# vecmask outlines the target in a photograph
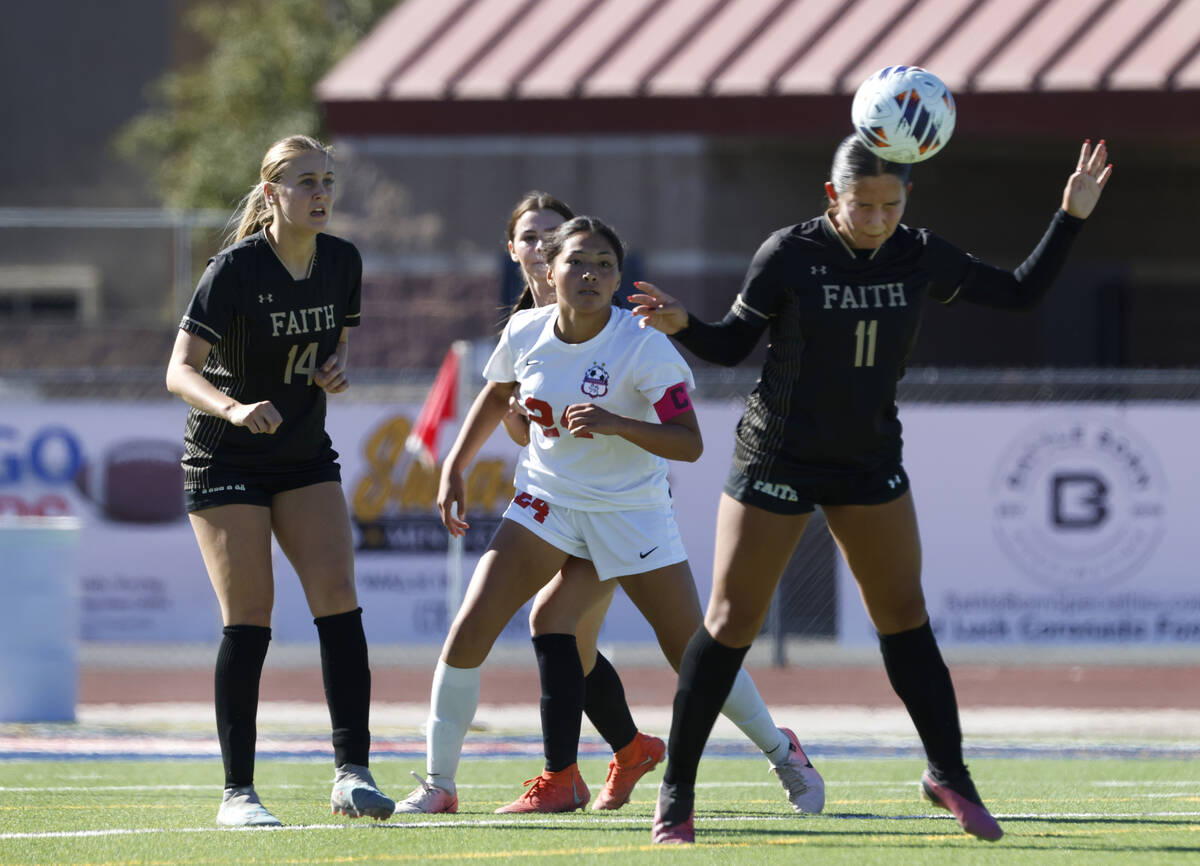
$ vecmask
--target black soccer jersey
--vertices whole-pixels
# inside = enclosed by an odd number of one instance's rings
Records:
[[[927,230],[902,226],[874,252],[848,248],[827,215],[773,233],[757,251],[729,315],[721,325],[706,325],[690,318],[688,328],[676,335],[681,343],[704,359],[734,364],[748,353],[766,328],[771,339],[762,373],[737,429],[734,468],[756,478],[867,470],[901,459],[901,428],[895,402],[896,388],[916,338],[926,295],[946,304],[958,298],[998,307],[1031,307],[1051,284],[1082,221],[1059,211],[1035,252],[1015,273],[987,265]]]
[[[270,400],[283,418],[274,434],[256,434],[193,408],[186,419],[185,484],[189,487],[205,486],[204,472],[211,466],[270,472],[302,470],[337,458],[324,427],[326,406],[325,392],[314,382],[314,373],[336,350],[343,327],[359,324],[362,261],[354,245],[328,234],[317,234],[315,258],[306,278],[295,281],[260,230],[211,258],[179,327],[214,344],[201,373],[222,392],[245,404]]]

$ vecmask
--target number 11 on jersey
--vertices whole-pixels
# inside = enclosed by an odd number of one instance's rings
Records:
[[[869,324],[866,320],[859,320],[855,330],[856,341],[854,367],[874,366],[877,328],[878,320],[870,320]],[[865,348],[865,361],[864,358],[864,346]]]

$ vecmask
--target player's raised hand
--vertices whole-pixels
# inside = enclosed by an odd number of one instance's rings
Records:
[[[236,426],[244,427],[252,433],[260,433],[273,434],[282,422],[282,418],[280,414],[270,401],[262,401],[251,404],[239,404],[230,412],[229,421]]]
[[[638,305],[631,311],[642,318],[638,325],[643,328],[649,326],[669,335],[684,329],[689,321],[687,311],[679,301],[650,283],[638,281],[633,284],[640,292],[629,296],[628,300]]]
[[[338,342],[338,348],[315,373],[313,378],[315,383],[328,393],[339,393],[346,390],[350,384],[346,376],[347,342]]]
[[[1107,162],[1108,155],[1105,141],[1102,138],[1093,150],[1090,140],[1085,140],[1081,148],[1075,170],[1069,178],[1063,193],[1061,208],[1070,215],[1085,220],[1091,213],[1098,201],[1112,173],[1112,164]]]

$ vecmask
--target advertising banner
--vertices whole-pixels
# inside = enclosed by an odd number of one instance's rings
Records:
[[[1200,644],[1200,582],[1197,578],[1200,473],[1191,450],[1200,437],[1200,408],[1185,404],[1133,405],[1082,403],[1054,405],[904,406],[905,453],[922,531],[925,596],[941,642],[979,645]],[[217,641],[220,633],[219,611],[182,504],[180,456],[186,406],[179,403],[55,402],[9,402],[0,416],[0,514],[74,515],[80,518],[79,548],[82,639],[92,641]],[[421,406],[341,401],[332,399],[327,424],[337,450],[356,543],[356,577],[369,638],[386,643],[441,643],[448,627],[446,533],[434,511],[439,468],[416,461],[403,448]],[[671,463],[670,476],[674,507],[703,607],[710,591],[716,505],[729,465],[740,402],[697,402],[706,451],[696,463]],[[510,497],[517,447],[497,430],[469,471],[463,580],[468,580]],[[315,632],[297,577],[284,556],[275,550],[275,639],[308,642]],[[853,582],[842,566],[836,590],[839,639],[849,645],[875,642]],[[601,645],[653,641],[652,631],[623,593],[618,592],[601,636]],[[511,621],[504,639],[527,640],[528,605]],[[444,455],[457,430],[451,423],[440,430],[437,454]]]
[[[85,401],[13,402],[6,404],[0,420],[0,515],[78,515],[82,525],[79,538],[81,637],[89,641],[134,642],[214,642],[220,639],[220,612],[183,506],[180,459],[187,406],[180,402],[113,404]],[[356,579],[369,639],[389,643],[441,643],[447,631],[447,534],[434,509],[440,467],[415,461],[403,448],[421,406],[340,401],[331,399],[327,426],[338,452],[356,545]],[[707,452],[699,463],[672,466],[672,482],[683,539],[691,553],[702,604],[707,601],[717,494],[726,469],[737,413],[723,404],[699,409],[715,416],[706,423]],[[511,481],[519,449],[499,430],[484,446],[468,474],[468,533],[462,565],[465,584],[513,493]],[[276,591],[272,636],[279,641],[309,641],[316,634],[295,570],[275,546],[273,557]],[[619,592],[601,638],[604,642],[653,641],[653,633],[631,603]],[[503,639],[528,640],[528,603],[508,626]],[[450,423],[440,431],[438,455],[445,455],[458,429]]]
[[[7,402],[0,417],[0,513],[10,515],[79,516],[78,559],[80,586],[80,637],[85,640],[118,641],[207,641],[219,639],[221,625],[217,604],[183,509],[181,455],[186,406],[182,403],[18,402]],[[21,609],[21,598],[10,600]]]
[[[1188,404],[1126,405],[1082,403],[1050,405],[903,406],[905,457],[921,526],[924,592],[934,628],[942,644],[1023,646],[1200,644],[1200,496],[1200,469],[1195,458],[1195,443],[1200,440],[1200,409]],[[839,581],[839,632],[843,642],[855,644],[876,642],[852,581],[843,564]]]
[[[221,627],[219,609],[183,506],[180,460],[187,407],[181,402],[116,404],[82,401],[7,403],[0,419],[0,515],[75,515],[80,518],[79,555],[82,639],[92,641],[218,641]],[[356,538],[357,580],[371,638],[389,642],[441,642],[446,630],[446,533],[432,511],[437,487],[437,470],[406,459],[402,445],[419,407],[332,402],[328,428],[338,450]],[[509,499],[516,446],[500,434],[484,448],[470,475],[470,493],[476,508],[465,567],[467,576]],[[273,553],[276,591],[273,637],[278,640],[310,640],[316,635],[296,573],[276,546]],[[449,446],[455,430],[444,431]]]

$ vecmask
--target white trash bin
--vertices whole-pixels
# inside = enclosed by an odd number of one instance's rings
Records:
[[[80,599],[77,552],[81,521],[74,517],[0,516],[0,597],[7,609],[5,628],[0,628],[0,722],[75,721],[78,679],[78,656],[80,625]]]

